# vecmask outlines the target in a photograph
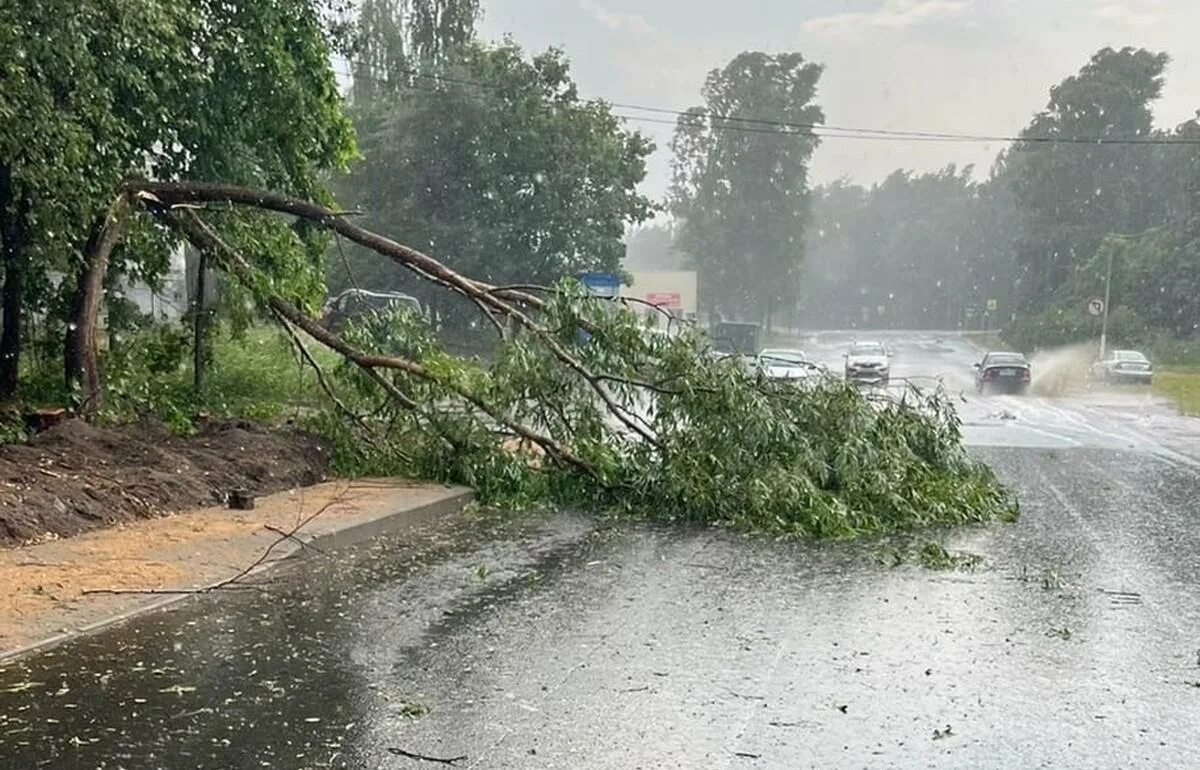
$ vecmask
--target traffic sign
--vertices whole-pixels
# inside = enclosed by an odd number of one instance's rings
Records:
[[[646,294],[646,301],[651,305],[668,309],[680,309],[682,306],[680,293],[676,292],[654,292]]]
[[[601,297],[617,297],[620,289],[620,275],[613,273],[604,273],[595,272],[580,274],[579,279],[592,294]]]
[[[1105,305],[1104,300],[1097,298],[1088,299],[1087,308],[1087,312],[1093,316],[1099,316],[1104,313]]]

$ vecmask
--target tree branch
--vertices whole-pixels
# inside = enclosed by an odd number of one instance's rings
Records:
[[[528,440],[541,446],[551,457],[571,465],[600,480],[600,475],[593,465],[580,457],[563,444],[505,417],[476,395],[457,383],[443,381],[417,362],[401,357],[372,354],[359,350],[306,316],[292,304],[275,295],[265,297],[270,310],[303,330],[306,334],[339,353],[363,369],[404,406],[416,410],[419,406],[375,370],[381,368],[397,370],[446,388],[498,423],[504,425]],[[185,235],[198,248],[206,249],[238,279],[248,286],[254,286],[253,269],[242,255],[223,241],[210,227],[191,210],[176,211],[155,207],[151,210],[163,221]]]
[[[604,403],[613,416],[642,439],[659,449],[663,448],[656,435],[628,409],[619,403],[597,377],[581,362],[564,348],[545,327],[537,323],[526,314],[494,293],[495,287],[466,277],[430,256],[354,224],[324,206],[290,196],[228,184],[199,182],[154,182],[133,180],[122,185],[122,191],[161,207],[187,203],[225,202],[272,210],[312,220],[394,261],[428,279],[484,304],[496,311],[515,320],[530,331],[563,363],[578,374]],[[544,301],[528,293],[510,290],[504,293],[513,299],[538,308],[544,307]],[[387,367],[381,359],[375,358],[366,366]],[[296,324],[325,344],[330,344],[314,334],[300,322]],[[407,369],[412,373],[409,362],[387,368]]]

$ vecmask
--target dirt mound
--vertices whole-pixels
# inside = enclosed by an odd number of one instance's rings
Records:
[[[319,438],[299,430],[277,430],[243,422],[210,424],[194,437],[173,436],[160,425],[144,424],[105,429],[72,419],[35,436],[28,444],[0,446],[0,546],[48,536],[67,536],[118,522],[159,516],[185,509],[223,504],[230,489],[243,488],[260,495],[324,480],[328,460]]]

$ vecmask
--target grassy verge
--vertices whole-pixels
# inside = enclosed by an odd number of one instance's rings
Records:
[[[974,345],[982,351],[988,351],[1007,350],[1012,347],[1002,339],[999,334],[992,332],[963,332],[963,338]]]
[[[1195,416],[1200,416],[1200,367],[1181,367],[1156,370],[1153,389],[1174,403],[1181,414]]]

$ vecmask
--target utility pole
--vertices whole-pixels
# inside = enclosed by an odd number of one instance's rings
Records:
[[[1125,241],[1136,239],[1137,235],[1120,233],[1110,233],[1105,236],[1105,245],[1108,251],[1105,284],[1104,302],[1102,312],[1102,326],[1100,340],[1099,358],[1104,359],[1107,349],[1107,328],[1110,309],[1111,293],[1111,282],[1114,258],[1116,247],[1110,240]]]
[[[1099,359],[1104,360],[1107,346],[1107,327],[1110,307],[1111,287],[1111,281],[1115,248],[1110,246],[1108,253],[1105,286],[1104,302],[1102,314],[1102,326],[1100,340]]]

